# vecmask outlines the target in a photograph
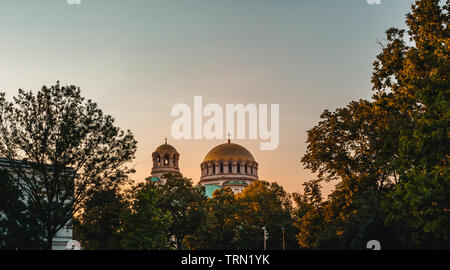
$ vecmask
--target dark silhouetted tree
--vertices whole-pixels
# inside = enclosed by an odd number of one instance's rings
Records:
[[[300,230],[299,241],[302,246],[316,248],[363,248],[364,241],[374,237],[384,240],[388,247],[427,248],[437,248],[448,247],[450,242],[450,181],[448,168],[450,147],[449,138],[450,66],[448,46],[450,42],[448,25],[450,1],[421,0],[414,3],[406,21],[408,31],[392,28],[387,31],[387,41],[374,64],[372,83],[376,93],[371,101],[359,100],[333,112],[325,111],[319,124],[308,132],[307,151],[302,159],[303,165],[317,174],[316,182],[337,180],[336,189],[326,201],[316,204],[306,199],[308,194],[296,196],[299,207],[297,224]],[[315,231],[321,222],[324,229],[319,234]]]
[[[121,248],[119,233],[122,225],[122,220],[124,212],[130,211],[127,203],[123,195],[116,188],[110,189],[104,188],[93,193],[84,205],[82,212],[77,218],[73,220],[74,235],[74,239],[77,239],[85,250],[115,250]]]
[[[165,211],[169,211],[172,216],[172,223],[169,229],[168,238],[177,249],[183,249],[183,241],[187,235],[193,235],[199,228],[205,219],[205,214],[203,206],[207,198],[205,194],[204,187],[200,186],[193,186],[191,179],[185,178],[180,174],[168,174],[164,176],[166,179],[166,183],[156,186],[161,190],[162,194],[158,202],[158,206]]]
[[[172,216],[170,212],[164,209],[160,208],[158,204],[162,200],[164,195],[159,188],[149,184],[145,185],[141,184],[133,190],[130,205],[130,207],[126,208],[122,215],[122,223],[120,227],[120,245],[122,249],[131,250],[150,250],[169,249],[170,245],[167,236],[173,222]]]
[[[43,240],[44,233],[32,213],[28,210],[27,203],[30,204],[20,191],[17,182],[9,176],[8,170],[0,170],[0,230],[0,249],[6,249],[13,250],[17,249],[22,250],[33,250],[43,248],[45,243]]]
[[[70,221],[75,213],[79,211],[91,194],[102,187],[112,187],[120,184],[130,170],[125,165],[134,158],[136,142],[130,131],[125,132],[115,126],[113,117],[102,112],[95,103],[82,97],[79,88],[72,86],[63,87],[58,83],[50,87],[45,86],[35,93],[21,90],[12,102],[7,101],[4,93],[0,94],[0,155],[11,161],[18,160],[26,163],[25,168],[21,162],[11,162],[13,175],[17,176],[19,190],[30,203],[27,208],[33,207],[34,214],[45,232],[46,248],[51,249],[53,236]]]

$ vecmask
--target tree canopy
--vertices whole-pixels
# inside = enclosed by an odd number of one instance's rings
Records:
[[[113,117],[102,112],[95,102],[82,98],[80,88],[73,86],[62,86],[58,83],[50,87],[43,86],[38,92],[20,90],[11,102],[7,100],[4,93],[0,93],[0,156],[9,160],[12,174],[17,176],[19,189],[29,202],[26,207],[34,213],[45,234],[46,248],[50,249],[54,235],[70,221],[75,213],[79,211],[92,192],[104,187],[116,186],[122,183],[131,171],[126,164],[133,159],[136,149],[136,142],[131,132],[122,130],[115,125]]]
[[[372,100],[353,101],[347,107],[338,109],[334,112],[325,111],[321,116],[321,122],[308,132],[307,151],[302,160],[304,166],[317,174],[317,179],[309,182],[304,194],[295,196],[298,209],[299,242],[301,246],[313,248],[364,248],[365,242],[371,238],[383,240],[385,247],[426,248],[437,248],[448,247],[450,242],[450,183],[448,166],[450,147],[449,141],[450,91],[449,31],[448,26],[450,1],[440,4],[438,0],[423,0],[414,2],[411,13],[406,16],[407,30],[392,28],[386,32],[386,44],[382,44],[382,51],[375,60],[372,81],[375,93]],[[338,181],[335,189],[326,201],[321,200],[317,189],[322,181]],[[324,226],[323,232],[317,231],[320,225]]]

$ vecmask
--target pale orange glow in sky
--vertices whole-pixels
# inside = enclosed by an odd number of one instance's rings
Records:
[[[58,80],[63,84],[73,84],[81,87],[83,95],[98,102],[103,111],[114,116],[120,128],[132,130],[138,142],[138,151],[134,166],[137,172],[132,178],[142,182],[151,172],[151,154],[156,147],[163,143],[165,137],[180,153],[180,167],[183,174],[198,183],[200,175],[200,164],[208,151],[227,140],[173,140],[169,130],[175,118],[170,115],[171,107],[179,102],[192,106],[194,95],[202,96],[204,104],[216,103],[225,108],[225,104],[280,104],[280,145],[276,151],[260,151],[259,140],[232,140],[248,148],[259,164],[260,179],[279,182],[289,193],[302,191],[302,184],[313,177],[310,171],[304,170],[300,161],[305,152],[306,131],[316,125],[323,110],[342,107],[352,100],[370,98],[372,63],[380,50],[377,40],[384,40],[384,31],[391,27],[403,27],[404,15],[408,12],[412,0],[386,0],[380,5],[368,5],[366,0],[339,1],[333,0],[288,1],[276,0],[245,1],[229,0],[153,1],[83,0],[81,5],[69,5],[64,1],[31,1],[1,0],[0,5],[0,25],[5,26],[0,28],[0,91],[5,91],[8,99],[16,94],[18,88],[38,90],[41,86],[54,84]],[[330,184],[325,189],[326,194],[334,184]]]

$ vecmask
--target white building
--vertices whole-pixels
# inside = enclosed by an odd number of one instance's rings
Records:
[[[19,160],[12,160],[4,158],[0,158],[0,170],[5,170],[9,172],[11,178],[20,181],[24,181],[20,175],[19,171],[30,175],[34,172],[34,179],[37,179],[35,170],[32,169],[34,164],[32,163]],[[52,248],[54,250],[65,250],[68,241],[72,240],[73,234],[73,230],[68,224],[58,231],[53,239]],[[69,168],[65,168],[64,172],[70,175],[74,175],[74,171]],[[7,230],[5,228],[1,229],[0,227],[0,233],[7,233]],[[66,200],[65,203],[70,204],[71,202],[70,200]],[[1,216],[4,213],[0,213]]]

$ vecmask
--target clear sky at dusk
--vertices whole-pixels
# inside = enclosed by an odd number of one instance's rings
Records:
[[[81,5],[70,5],[64,0],[0,0],[0,89],[10,98],[17,93],[18,88],[38,90],[42,85],[54,84],[58,80],[62,83],[80,86],[85,97],[95,100],[106,113],[113,115],[121,128],[132,130],[138,142],[138,152],[134,164],[137,171],[134,177],[138,182],[150,175],[152,151],[164,141],[164,136],[180,153],[180,168],[184,175],[198,182],[200,175],[200,164],[208,150],[226,140],[175,140],[170,137],[170,128],[175,118],[170,115],[171,107],[179,102],[192,106],[194,95],[203,96],[203,103],[216,103],[224,107],[228,103],[280,104],[280,145],[276,151],[260,151],[260,140],[233,140],[249,149],[259,164],[259,178],[278,182],[290,192],[301,191],[303,182],[314,177],[309,171],[303,169],[300,160],[305,152],[306,131],[316,124],[322,111],[344,106],[353,100],[372,96],[370,80],[373,62],[380,49],[377,40],[384,41],[384,31],[393,26],[404,27],[404,16],[409,10],[413,0],[383,0],[381,5],[369,5],[366,0],[185,0],[181,1],[157,0],[81,0]]]

